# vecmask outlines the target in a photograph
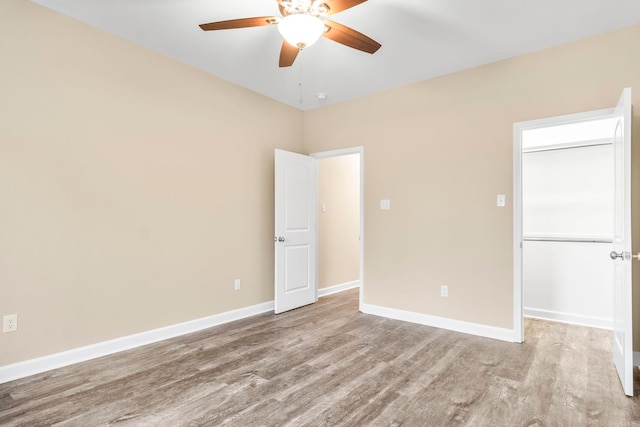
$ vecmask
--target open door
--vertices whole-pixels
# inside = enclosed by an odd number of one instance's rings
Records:
[[[275,313],[282,313],[317,301],[316,271],[317,255],[316,257],[317,175],[316,159],[303,155],[275,149],[275,309]]]
[[[631,199],[630,195],[631,153],[631,88],[625,88],[615,111],[616,120],[614,134],[614,158],[615,188],[614,225],[612,259],[615,264],[614,269],[614,303],[613,358],[625,395],[633,396],[632,313],[631,240]]]

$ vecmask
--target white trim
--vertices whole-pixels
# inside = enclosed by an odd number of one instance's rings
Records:
[[[86,346],[38,358],[0,367],[0,384],[66,366],[138,347],[198,331],[215,326],[274,310],[274,300],[264,303],[173,325]]]
[[[354,288],[359,287],[359,280],[353,281],[318,289],[318,297],[323,297],[350,289]]]
[[[514,123],[514,129],[517,125],[521,130],[529,130],[567,124],[609,118],[614,116],[615,108],[605,108],[603,109],[595,110],[545,118],[531,120]]]
[[[515,341],[520,343],[524,341],[523,302],[523,270],[522,266],[523,262],[522,250],[523,240],[522,207],[522,129],[520,123],[515,123],[513,129],[514,146],[513,155],[513,281],[514,285],[513,292],[513,320]]]
[[[635,352],[633,353],[634,365],[640,367],[640,352]]]
[[[613,116],[615,109],[609,108],[598,110],[540,119],[513,123],[513,139],[514,143],[513,156],[513,274],[513,321],[515,338],[515,342],[524,342],[524,336],[523,308],[522,241],[523,232],[522,223],[522,133],[527,130],[591,120]]]
[[[309,155],[317,159],[327,158],[355,154],[363,154],[364,146],[358,146],[356,147],[346,148],[320,152],[312,153]]]
[[[365,221],[364,208],[365,207],[364,200],[365,183],[364,178],[364,147],[360,146],[355,147],[319,152],[309,154],[313,157],[317,159],[355,154],[359,154],[360,166],[360,219],[360,228],[359,281],[359,311],[363,312],[364,300],[364,237],[364,225]],[[320,297],[319,293],[316,294]]]
[[[405,321],[448,330],[509,342],[517,342],[514,330],[507,329],[467,322],[439,317],[413,312],[374,305],[368,304],[364,304],[362,308],[363,313],[399,320]]]
[[[613,330],[613,320],[601,317],[587,316],[578,314],[539,309],[524,307],[524,316],[526,317],[552,321],[576,325],[585,326],[609,330]]]

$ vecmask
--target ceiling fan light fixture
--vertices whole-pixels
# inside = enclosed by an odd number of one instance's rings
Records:
[[[320,18],[306,14],[293,14],[283,17],[278,24],[278,30],[289,44],[299,48],[303,49],[315,43],[324,31],[324,24]]]

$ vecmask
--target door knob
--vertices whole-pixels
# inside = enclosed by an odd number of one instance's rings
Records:
[[[624,259],[624,253],[622,252],[618,253],[614,251],[611,251],[610,253],[610,257],[612,260],[616,260],[618,258]]]
[[[614,259],[620,258],[626,260],[630,260],[635,259],[640,261],[640,253],[636,254],[633,254],[629,252],[622,252],[618,253],[614,251],[613,250],[610,254],[611,259],[616,260]]]
[[[278,240],[278,242],[284,242],[285,240],[285,238],[283,237],[279,237]]]

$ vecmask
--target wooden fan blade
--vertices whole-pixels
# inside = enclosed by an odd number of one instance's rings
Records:
[[[368,0],[325,0],[323,3],[328,7],[328,11],[326,14],[326,16],[332,15],[348,9],[358,5],[367,1]]]
[[[361,33],[351,28],[332,21],[323,21],[328,30],[323,33],[323,37],[327,38],[343,45],[371,54],[375,53],[381,46],[381,44]]]
[[[279,67],[287,67],[291,66],[294,62],[299,52],[299,48],[295,47],[290,44],[284,39],[280,53],[279,62]]]
[[[204,31],[221,30],[243,28],[265,26],[277,24],[279,19],[274,16],[266,16],[264,17],[260,17],[236,19],[209,23],[198,25]]]

